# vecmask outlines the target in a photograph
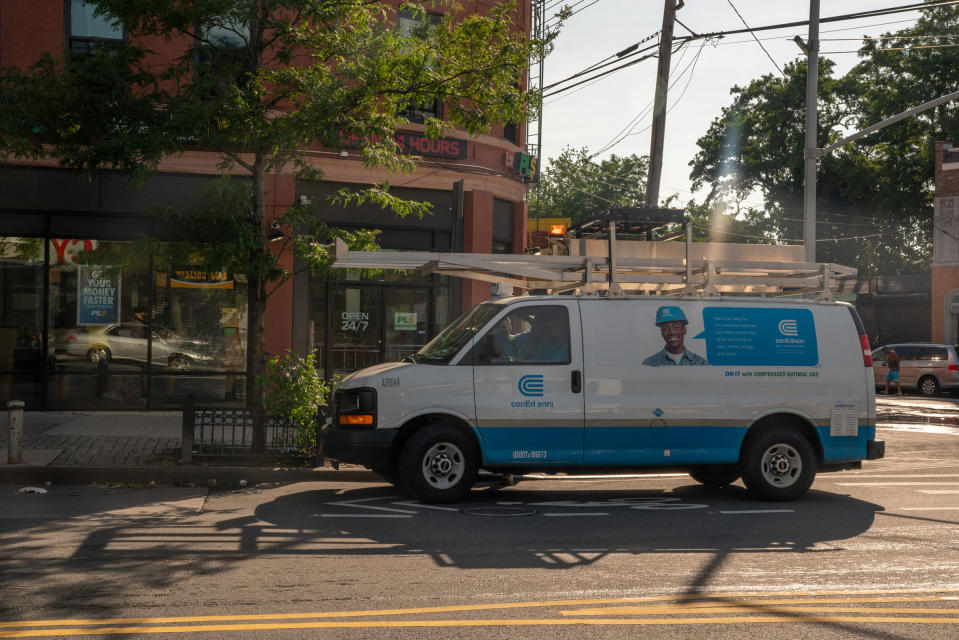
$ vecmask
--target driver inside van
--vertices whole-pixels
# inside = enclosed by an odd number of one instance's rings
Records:
[[[566,313],[565,309],[520,309],[510,314],[490,330],[500,351],[499,356],[490,362],[497,363],[568,363],[570,358],[568,328],[568,320],[560,315]]]

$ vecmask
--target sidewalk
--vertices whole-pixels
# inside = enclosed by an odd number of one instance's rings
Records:
[[[376,481],[378,476],[361,469],[347,469],[258,466],[224,466],[216,463],[180,465],[181,412],[122,413],[112,412],[24,412],[23,464],[8,465],[8,416],[4,410],[0,415],[0,484],[52,483],[119,483],[194,484],[200,486],[246,482],[292,482],[318,480],[359,481]],[[948,396],[925,398],[916,395],[898,396],[877,395],[877,422],[959,424],[959,398]]]
[[[8,463],[9,418],[6,411],[0,411],[0,484],[44,483],[120,483],[193,484],[198,485],[268,482],[291,482],[315,480],[370,481],[378,478],[373,473],[357,470],[335,470],[328,466],[316,468],[265,466],[225,466],[217,463],[179,465],[182,422],[182,412],[24,412],[23,464],[13,465]]]

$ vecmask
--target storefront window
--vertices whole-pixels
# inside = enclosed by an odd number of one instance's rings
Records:
[[[241,399],[245,364],[245,326],[246,292],[245,278],[235,274],[205,272],[190,265],[177,245],[92,240],[52,239],[50,251],[48,315],[55,370],[48,379],[47,400],[49,407],[113,409],[179,407],[187,395],[194,395],[199,402],[223,402]]]
[[[396,361],[414,353],[429,341],[428,333],[429,319],[428,303],[429,293],[427,289],[421,288],[393,287],[385,289],[385,315],[386,361]]]
[[[27,409],[37,409],[40,402],[39,389],[44,370],[52,366],[52,354],[45,356],[42,323],[43,259],[42,241],[37,239],[14,237],[1,237],[0,242],[0,394],[7,400],[21,400],[27,403]]]

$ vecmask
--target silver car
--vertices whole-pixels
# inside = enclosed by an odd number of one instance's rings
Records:
[[[923,396],[932,396],[941,391],[950,391],[959,389],[959,358],[957,345],[922,343],[905,343],[885,345],[896,351],[900,359],[899,381],[903,390],[914,388]],[[885,388],[888,367],[882,347],[873,351],[874,375],[877,388]]]
[[[147,340],[142,327],[131,323],[98,327],[78,328],[65,337],[65,352],[72,356],[84,358],[97,365],[102,360],[109,361],[145,363],[147,359]],[[175,370],[186,370],[196,367],[208,368],[214,365],[214,356],[198,342],[187,342],[165,327],[154,326],[152,336],[152,362]]]

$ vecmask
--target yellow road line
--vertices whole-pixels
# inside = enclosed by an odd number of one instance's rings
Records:
[[[59,629],[40,629],[0,632],[0,638],[21,638],[63,636],[169,633],[190,633],[236,631],[258,631],[292,629],[421,628],[448,627],[521,627],[548,626],[644,626],[762,624],[799,622],[810,623],[863,623],[886,624],[898,623],[921,624],[959,624],[959,618],[929,616],[925,617],[865,616],[822,616],[777,615],[773,616],[761,616],[662,618],[635,618],[529,619],[426,620],[325,621],[267,624],[199,625],[177,626],[75,628]]]
[[[314,618],[332,618],[398,616],[557,607],[581,607],[593,605],[638,605],[642,603],[673,603],[678,609],[690,614],[689,607],[724,607],[732,604],[759,607],[774,604],[821,604],[850,603],[935,602],[959,599],[959,594],[953,591],[935,590],[905,590],[891,593],[909,593],[918,595],[884,595],[880,592],[864,591],[822,591],[802,592],[802,597],[789,597],[792,592],[743,592],[663,595],[655,596],[476,604],[415,608],[267,614],[249,614],[99,619],[94,618],[0,622],[0,629],[19,629],[50,626],[117,625],[145,625],[234,621],[299,620]],[[616,614],[615,607],[596,610],[598,615]],[[847,596],[830,600],[817,599],[808,596]],[[588,615],[573,611],[569,615]],[[854,595],[870,596],[861,598],[849,597]],[[755,598],[755,600],[740,600],[743,598]]]
[[[834,605],[906,602],[933,602],[952,601],[953,597],[943,596],[924,596],[912,597],[890,596],[873,598],[839,598],[835,599],[813,598],[739,600],[730,599],[726,601],[713,599],[706,601],[688,602],[662,606],[642,605],[615,606],[579,609],[574,609],[560,612],[561,615],[632,615],[662,612],[681,612],[690,613],[697,612],[701,609],[723,609],[734,608],[751,609],[784,605],[788,606],[807,605]],[[935,611],[947,611],[942,608]]]
[[[741,612],[762,613],[762,609],[768,605],[758,603],[749,604],[731,604],[727,606],[695,607],[685,607],[681,606],[671,607],[656,606],[652,607],[617,607],[598,609],[585,609],[570,611],[560,611],[559,614],[563,616],[646,615],[698,615]],[[801,606],[770,606],[767,612],[771,614],[799,614],[807,612],[822,613],[828,612],[847,613],[917,614],[959,615],[959,609],[948,608],[923,609],[900,607],[860,607],[799,605]]]

